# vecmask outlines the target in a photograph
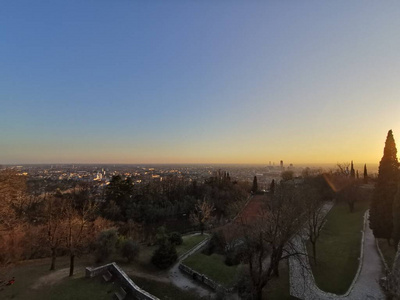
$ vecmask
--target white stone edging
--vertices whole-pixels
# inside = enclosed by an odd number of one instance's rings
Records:
[[[187,251],[183,253],[178,257],[178,261],[183,260],[181,259],[186,258],[185,255],[190,256],[190,254],[193,250],[194,252],[196,248],[201,248],[209,239],[209,234],[207,233],[202,234],[207,236],[204,240],[197,244]],[[197,232],[199,236],[202,233]],[[194,235],[196,234],[192,234],[190,235]]]
[[[204,247],[209,240],[209,238],[206,238],[201,242],[185,253],[180,256],[179,259],[179,267],[178,265],[179,270],[192,278],[192,279],[202,283],[215,291],[219,290],[220,289],[224,290],[226,292],[232,292],[232,289],[226,288],[206,275],[199,272],[189,267],[183,263],[183,259],[184,260],[188,257],[196,253],[202,248]]]
[[[348,290],[344,294],[340,295],[328,292],[322,290],[316,285],[314,275],[312,271],[310,266],[309,257],[307,256],[304,258],[309,268],[311,284],[311,286],[309,286],[309,290],[311,290],[312,295],[307,295],[306,290],[302,290],[298,291],[291,279],[296,280],[289,276],[290,294],[292,296],[298,297],[302,299],[301,297],[307,297],[303,299],[318,299],[318,294],[322,295],[329,299],[339,299],[348,297],[352,291],[361,271],[363,263],[364,249],[364,239],[366,224],[368,219],[369,209],[364,214],[363,230],[360,232],[362,233],[360,249],[359,264],[357,272]],[[293,257],[289,257],[289,267],[291,273],[295,268],[296,263],[293,261],[298,258]],[[305,243],[303,239],[299,237],[295,237],[294,239],[300,239],[299,244],[303,251],[307,251]],[[327,211],[327,215],[330,210],[333,206]],[[302,294],[298,294],[299,291]]]
[[[86,267],[86,277],[92,278],[101,274],[107,270],[112,274],[117,276],[119,280],[121,280],[123,286],[127,286],[137,299],[142,300],[160,300],[160,299],[142,289],[132,281],[126,273],[114,262],[113,263],[107,264],[96,268]]]
[[[352,292],[350,291],[352,291],[361,271],[363,263],[364,251],[364,243],[365,229],[369,214],[369,208],[364,214],[364,221],[362,233],[360,249],[359,264],[357,272],[347,292],[343,295],[341,296],[346,297]]]

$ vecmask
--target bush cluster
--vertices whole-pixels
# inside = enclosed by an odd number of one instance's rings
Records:
[[[128,262],[130,262],[134,260],[139,254],[140,249],[139,244],[130,239],[123,241],[121,248],[121,255],[125,258],[126,258]]]
[[[165,242],[165,243],[160,245],[155,251],[152,257],[152,263],[156,266],[161,269],[166,269],[176,261],[178,256],[176,250],[175,245],[169,242]]]
[[[108,230],[102,231],[99,235],[95,244],[95,254],[96,262],[102,262],[106,260],[115,252],[116,246],[118,239],[118,234],[116,229],[114,228],[113,228]]]
[[[211,255],[214,253],[225,255],[225,250],[226,242],[224,237],[221,231],[219,231],[213,233],[209,241],[206,246],[202,252],[202,253],[207,255]]]
[[[169,236],[169,238],[168,238],[170,242],[171,243],[175,245],[181,245],[183,242],[182,235],[178,232],[172,232]]]
[[[168,234],[165,227],[162,226],[158,228],[156,237],[157,243],[159,246],[153,254],[152,259],[153,264],[161,269],[167,268],[174,263],[177,259],[177,252],[175,246],[183,243],[182,235],[178,232],[173,232]]]

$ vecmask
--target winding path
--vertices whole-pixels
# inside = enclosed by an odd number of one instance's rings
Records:
[[[215,294],[215,292],[205,286],[194,280],[190,277],[182,272],[179,268],[179,264],[190,255],[191,255],[200,249],[208,241],[208,237],[193,248],[184,254],[180,257],[179,257],[178,261],[169,271],[168,277],[174,285],[180,288],[180,289],[193,291],[202,297],[212,298]],[[199,233],[193,234],[198,235]]]
[[[367,223],[368,217],[367,211],[364,217],[364,229],[362,251],[362,260],[360,263],[359,271],[347,293],[343,295],[337,295],[332,293],[328,293],[321,290],[316,286],[309,262],[307,256],[296,256],[289,258],[290,276],[290,294],[298,298],[307,300],[322,299],[347,299],[351,300],[366,299],[385,299],[385,296],[380,287],[378,282],[382,274],[382,263],[376,248],[375,241],[373,234]],[[293,239],[296,250],[306,254],[305,240],[304,237],[298,236]]]

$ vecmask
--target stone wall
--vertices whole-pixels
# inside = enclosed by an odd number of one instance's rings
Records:
[[[111,267],[112,263],[109,264],[94,268],[90,267],[86,267],[85,272],[85,277],[90,278],[96,277],[97,276],[101,274],[106,272]]]
[[[108,271],[114,276],[118,279],[122,286],[126,289],[128,293],[132,294],[136,299],[141,300],[159,300],[158,298],[143,290],[133,282],[121,268],[115,263],[111,263],[106,265],[95,268],[87,267],[86,270],[86,277],[91,278],[100,275],[105,272]]]
[[[179,264],[179,269],[183,272],[185,273],[195,280],[200,282],[207,286],[213,290],[215,291],[222,290],[228,293],[231,293],[234,289],[235,288],[230,288],[228,289],[224,287],[215,281],[205,275],[198,272],[185,265],[182,263]]]

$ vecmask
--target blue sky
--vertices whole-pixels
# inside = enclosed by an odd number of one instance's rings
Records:
[[[1,3],[0,12],[0,163],[90,162],[129,163],[198,163],[202,162],[229,163],[262,163],[281,160],[296,163],[317,163],[343,161],[376,162],[380,159],[387,130],[393,129],[395,137],[400,135],[399,113],[400,77],[400,4],[396,1],[102,1],[53,1],[9,1]]]

